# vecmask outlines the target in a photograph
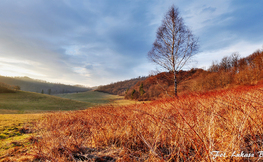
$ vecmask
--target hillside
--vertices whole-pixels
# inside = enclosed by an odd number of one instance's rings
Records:
[[[0,112],[1,114],[20,113],[36,113],[49,111],[68,110],[74,110],[83,109],[96,105],[96,104],[91,103],[87,102],[83,102],[57,97],[50,95],[42,94],[31,92],[22,91],[18,91],[15,93],[0,93]]]
[[[0,82],[14,86],[19,86],[23,91],[27,91],[40,93],[49,94],[67,93],[78,92],[83,92],[91,90],[90,88],[84,87],[67,85],[55,83],[51,83],[44,81],[34,79],[27,77],[8,77],[0,76]]]
[[[214,63],[210,66],[208,70],[198,69],[192,69],[188,71],[181,71],[177,72],[178,86],[178,94],[182,95],[193,92],[204,92],[213,90],[229,88],[242,85],[253,85],[259,83],[263,78],[263,51],[257,51],[252,54],[244,58],[240,58],[238,54],[235,53],[230,56],[224,58],[218,63]],[[173,78],[172,74],[168,72],[165,72],[152,76],[151,76],[145,80],[140,81],[130,88],[127,92],[125,96],[126,99],[145,100],[151,100],[173,96],[173,82],[171,78]]]
[[[126,91],[140,81],[142,81],[146,79],[148,77],[137,77],[139,78],[129,79],[131,80],[120,81],[115,83],[107,84],[109,85],[99,86],[96,90],[96,91],[108,93],[118,95],[124,96]]]
[[[170,78],[173,78],[173,74],[168,72],[163,72],[156,75],[151,76],[145,80],[137,82],[134,86],[129,89],[125,95],[126,100],[127,99],[146,100],[151,100],[168,97],[172,97],[173,95],[174,84],[172,79]],[[179,85],[178,86],[178,92],[181,93],[186,93],[192,91],[192,87],[191,83],[195,80],[197,80],[202,75],[207,75],[208,72],[202,69],[192,69],[188,71],[181,71],[177,72],[177,77]]]
[[[262,142],[263,106],[262,92],[263,86],[259,85],[256,86],[241,86],[238,88],[202,93],[192,93],[191,95],[181,96],[177,99],[173,98],[160,100],[149,103],[115,107],[111,106],[104,106],[96,109],[68,112],[48,114],[33,127],[23,127],[38,132],[37,135],[33,135],[14,149],[9,151],[3,159],[8,159],[12,161],[26,159],[40,161],[48,159],[50,161],[123,161],[230,161],[259,161],[260,157],[259,151],[263,150]],[[223,157],[216,154],[217,149],[225,155]],[[247,158],[248,154],[253,154],[253,157]],[[21,146],[30,144],[30,148]],[[241,152],[247,156],[240,156]]]
[[[113,95],[106,93],[91,91],[76,93],[70,93],[50,95],[24,91],[13,91],[16,93],[0,93],[0,114],[12,114],[35,113],[40,113],[50,111],[78,110],[107,104],[114,105],[122,105],[133,104],[136,102],[128,100],[125,100],[123,96]]]

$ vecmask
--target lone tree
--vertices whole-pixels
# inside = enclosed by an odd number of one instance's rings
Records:
[[[173,73],[174,89],[174,94],[177,98],[177,78],[176,73],[184,67],[187,62],[198,50],[198,39],[194,37],[191,31],[185,25],[182,18],[179,14],[178,8],[172,6],[165,16],[162,22],[162,25],[158,28],[157,33],[157,37],[153,45],[152,49],[148,52],[148,56],[150,60],[161,66],[169,71]]]

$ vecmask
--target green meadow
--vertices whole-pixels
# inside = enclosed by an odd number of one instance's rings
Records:
[[[64,110],[75,110],[82,109],[93,106],[93,104],[91,103],[72,100],[49,95],[30,92],[20,91],[19,91],[15,93],[1,93],[0,96],[0,114],[13,114],[34,113],[39,113],[51,111]]]
[[[84,109],[104,104],[114,104],[123,105],[133,103],[136,101],[125,100],[123,96],[112,95],[100,92],[92,91],[77,93],[73,93],[53,95],[49,95],[31,92],[19,91],[15,93],[0,93],[0,114],[13,114],[36,113],[41,113],[51,111],[56,111],[77,110]]]

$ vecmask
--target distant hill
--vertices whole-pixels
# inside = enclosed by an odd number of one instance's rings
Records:
[[[91,89],[86,87],[82,87],[78,85],[74,86],[56,83],[51,83],[44,81],[34,79],[27,77],[10,77],[0,76],[0,82],[11,85],[12,86],[19,86],[21,90],[26,91],[41,93],[48,94],[70,93],[75,92],[83,92],[91,90]]]
[[[121,81],[115,83],[107,84],[109,85],[100,86],[96,88],[96,91],[107,93],[118,95],[124,96],[126,91],[137,83],[137,82],[145,80],[148,77],[137,77],[139,78],[134,78],[129,80]]]
[[[181,71],[177,72],[178,86],[178,94],[181,95],[188,93],[195,92],[202,92],[214,90],[223,89],[229,88],[241,85],[254,85],[263,82],[263,51],[257,51],[252,54],[244,58],[240,58],[238,54],[234,54],[225,57],[218,63],[213,62],[213,63],[207,70],[199,69],[192,69],[188,71]],[[137,82],[136,84],[129,89],[125,95],[125,99],[146,100],[151,100],[168,97],[172,97],[174,92],[173,85],[172,74],[168,72],[163,72],[156,75],[151,76],[145,80]]]

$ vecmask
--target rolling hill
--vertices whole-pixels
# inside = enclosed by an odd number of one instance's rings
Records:
[[[37,113],[50,111],[65,110],[75,110],[84,109],[88,107],[90,107],[96,105],[88,102],[74,101],[76,100],[66,99],[50,95],[31,92],[22,91],[18,91],[15,93],[0,93],[0,113],[2,114],[19,113]]]
[[[75,85],[77,86],[74,86],[56,83],[51,83],[44,81],[34,79],[27,77],[10,77],[0,76],[0,82],[11,85],[12,86],[19,86],[23,91],[27,91],[40,93],[49,94],[67,93],[78,92],[83,92],[91,90],[91,88],[83,87]]]
[[[24,91],[14,91],[14,93],[0,93],[0,114],[12,114],[35,113],[41,113],[51,111],[59,111],[76,110],[80,110],[107,104],[116,105],[125,105],[135,103],[134,101],[125,100],[123,96],[111,95],[111,94],[93,91],[82,92],[78,93],[70,93],[50,95]]]

